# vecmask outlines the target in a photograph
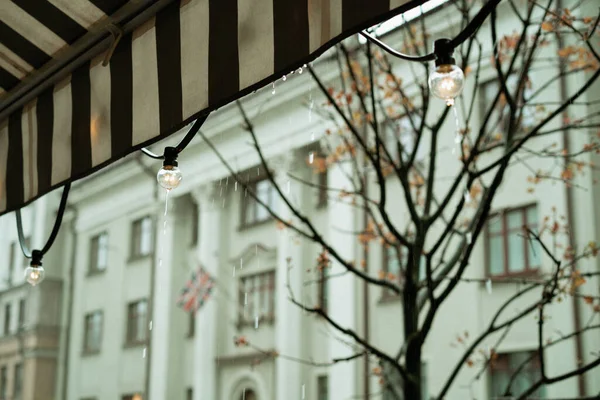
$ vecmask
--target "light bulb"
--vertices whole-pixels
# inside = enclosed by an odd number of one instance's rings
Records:
[[[33,265],[26,268],[24,273],[26,281],[33,286],[37,285],[43,281],[45,277],[45,272],[43,266],[37,266]]]
[[[446,101],[447,105],[451,105],[454,104],[454,100],[462,92],[464,85],[464,73],[458,66],[451,64],[443,64],[436,67],[429,77],[429,85],[430,89],[435,96]]]
[[[170,190],[178,187],[182,179],[182,174],[178,167],[174,166],[163,166],[159,171],[157,175],[157,180],[161,187]]]

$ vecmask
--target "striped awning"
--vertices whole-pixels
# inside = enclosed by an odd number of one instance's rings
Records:
[[[0,0],[0,214],[15,210],[56,188],[87,175],[136,150],[174,133],[192,120],[259,88],[310,61],[341,39],[425,2],[421,0],[66,0]]]

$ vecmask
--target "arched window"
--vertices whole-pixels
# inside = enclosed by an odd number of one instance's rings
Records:
[[[241,394],[239,400],[258,400],[258,398],[254,391],[250,389],[244,389]]]

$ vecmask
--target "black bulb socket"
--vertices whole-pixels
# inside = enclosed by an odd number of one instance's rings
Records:
[[[442,65],[456,65],[456,60],[452,56],[454,49],[451,44],[451,40],[446,38],[435,40],[434,45],[434,53],[436,57],[435,63],[436,67]]]
[[[39,250],[32,250],[32,253],[30,265],[32,267],[39,267],[43,265],[42,262],[43,253]]]
[[[177,167],[178,165],[177,159],[178,157],[179,151],[174,147],[166,147],[164,151],[164,156],[163,167]]]

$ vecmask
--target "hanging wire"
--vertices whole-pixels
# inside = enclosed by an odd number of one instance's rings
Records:
[[[453,39],[449,41],[448,45],[450,49],[454,49],[476,33],[487,17],[495,8],[499,4],[501,0],[490,0],[482,6],[482,7],[465,28]],[[395,50],[366,31],[363,31],[359,33],[368,40],[372,42],[390,54],[398,58],[408,61],[421,62],[434,61],[439,55],[435,51],[422,56],[414,56],[405,54]]]
[[[54,226],[46,243],[41,250],[30,250],[26,242],[23,230],[21,211],[20,209],[15,210],[18,236],[20,246],[23,253],[26,258],[30,259],[35,255],[41,257],[50,249],[58,234],[66,207],[71,184],[67,183],[64,187]]]
[[[186,148],[208,117],[208,113],[206,116],[202,116],[197,118],[193,125],[180,142],[175,148],[178,154],[179,153]],[[158,155],[154,153],[146,148],[141,148],[141,151],[150,158],[162,160],[165,159],[165,155]]]

